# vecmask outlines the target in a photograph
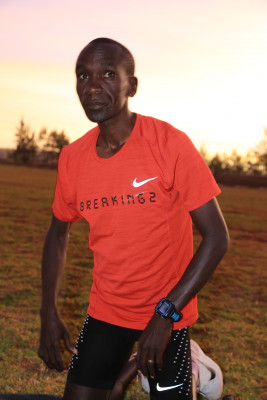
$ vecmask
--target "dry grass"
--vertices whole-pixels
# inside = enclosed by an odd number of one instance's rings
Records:
[[[265,340],[264,321],[266,277],[267,207],[267,189],[256,189],[240,187],[224,187],[219,200],[231,234],[231,246],[228,253],[212,278],[199,295],[200,318],[192,329],[192,337],[200,343],[205,352],[217,361],[223,370],[225,383],[224,394],[237,394],[241,400],[264,399],[267,391],[263,384],[265,378],[264,363]],[[43,393],[61,395],[66,376],[47,370],[37,357],[39,333],[40,277],[40,263],[43,240],[51,217],[50,209],[56,175],[56,171],[0,165],[1,204],[0,215],[0,245],[1,257],[0,280],[0,327],[1,331],[0,352],[0,393]],[[87,248],[88,225],[84,222],[79,222],[72,226],[66,275],[62,285],[60,305],[62,314],[69,327],[73,340],[77,337],[86,311],[89,289],[91,282],[92,254]],[[140,384],[132,384],[126,395],[127,400],[149,398],[140,388]]]

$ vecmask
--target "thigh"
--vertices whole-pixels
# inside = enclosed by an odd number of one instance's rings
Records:
[[[135,337],[130,330],[112,325],[99,321],[87,316],[84,325],[77,342],[76,347],[79,353],[73,356],[70,367],[67,380],[73,384],[93,388],[111,390],[119,374],[124,366],[128,361],[134,345]]]
[[[173,331],[171,338],[164,354],[164,366],[163,370],[157,372],[155,379],[149,379],[150,389],[150,395],[152,400],[192,400],[192,380],[191,361],[190,340],[189,327],[182,329]]]
[[[77,385],[69,381],[67,381],[64,393],[62,400],[108,400],[110,395],[110,391],[108,390],[103,389],[91,388],[90,387]]]

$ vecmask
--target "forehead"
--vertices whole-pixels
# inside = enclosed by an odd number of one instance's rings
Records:
[[[112,67],[117,68],[124,65],[125,61],[125,57],[123,57],[122,51],[120,47],[115,44],[99,43],[101,44],[96,44],[88,45],[83,49],[77,59],[76,68],[79,68],[79,66],[95,66]]]

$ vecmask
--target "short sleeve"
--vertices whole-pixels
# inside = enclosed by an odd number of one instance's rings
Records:
[[[55,217],[60,220],[66,222],[74,222],[78,220],[82,219],[82,217],[77,210],[73,185],[69,178],[68,169],[68,161],[63,149],[60,155],[58,163],[58,171],[54,199],[52,207],[52,211]]]
[[[210,169],[202,157],[189,138],[185,133],[178,131],[176,135],[172,137],[168,152],[170,159],[170,164],[172,168],[172,171],[170,171],[173,188],[178,191],[185,208],[189,211],[191,211],[200,207],[215,197],[221,192],[212,174]]]

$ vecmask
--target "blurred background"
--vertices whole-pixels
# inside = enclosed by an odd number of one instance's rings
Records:
[[[267,2],[263,0],[188,0],[148,1],[138,0],[134,2],[118,0],[112,2],[105,0],[99,2],[87,0],[68,1],[64,0],[0,0],[0,148],[12,148],[16,146],[14,138],[15,129],[21,119],[38,133],[44,126],[49,130],[63,130],[72,142],[93,127],[85,116],[75,92],[74,66],[80,50],[92,39],[104,36],[120,41],[128,47],[136,59],[136,74],[139,79],[139,90],[131,105],[132,110],[168,121],[188,134],[198,148],[204,144],[208,152],[230,152],[233,148],[243,155],[263,138],[264,129],[267,125]]]

